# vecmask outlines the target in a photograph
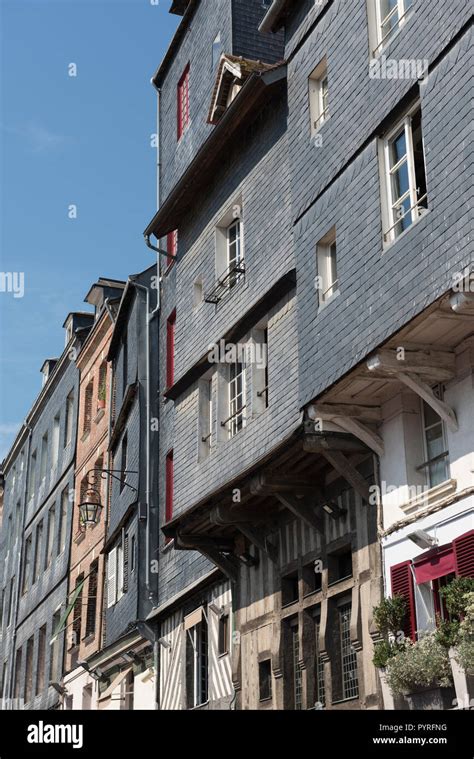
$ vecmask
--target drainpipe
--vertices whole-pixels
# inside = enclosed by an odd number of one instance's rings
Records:
[[[12,703],[14,691],[14,681],[16,665],[16,655],[15,648],[17,633],[17,624],[20,596],[20,584],[22,580],[21,573],[23,562],[23,542],[24,525],[26,513],[30,470],[30,454],[32,433],[32,429],[25,421],[24,425],[28,431],[27,452],[25,462],[25,473],[23,491],[23,512],[21,518],[21,530],[19,530],[18,539],[20,543],[16,577],[16,596],[14,608],[13,629],[11,648],[12,665],[10,669],[10,674],[7,699]]]

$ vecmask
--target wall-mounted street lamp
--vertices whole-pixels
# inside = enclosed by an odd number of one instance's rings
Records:
[[[119,481],[121,485],[129,488],[138,494],[138,490],[127,482],[125,478],[126,474],[139,474],[135,471],[125,470],[93,469],[86,474],[87,486],[84,502],[79,504],[81,523],[85,527],[97,524],[103,507],[100,489],[100,480],[105,479],[109,476]]]

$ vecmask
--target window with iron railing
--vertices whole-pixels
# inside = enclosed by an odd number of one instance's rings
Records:
[[[393,37],[406,21],[413,2],[413,0],[375,0],[376,45],[373,51],[373,55],[379,54],[389,43]]]

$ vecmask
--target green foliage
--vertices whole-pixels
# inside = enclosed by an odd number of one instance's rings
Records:
[[[452,683],[452,674],[447,649],[436,638],[436,633],[429,633],[416,642],[406,641],[404,648],[397,653],[387,661],[386,671],[388,684],[394,694],[409,693],[418,688],[429,687],[449,687]]]
[[[436,639],[441,645],[447,649],[454,647],[458,644],[460,624],[458,620],[440,620],[438,617],[437,623],[437,627],[435,634]]]
[[[379,605],[373,609],[373,615],[375,624],[378,630],[386,641],[391,636],[397,637],[404,626],[405,619],[407,614],[407,602],[404,596],[396,595],[392,597],[383,599]]]
[[[439,591],[445,602],[448,611],[450,615],[458,618],[465,614],[467,602],[466,598],[467,594],[474,593],[474,578],[457,577],[447,585],[443,587]]]
[[[457,646],[457,658],[459,663],[468,674],[474,675],[474,592],[466,593],[466,598],[465,615],[463,620],[460,625],[459,632],[459,642]]]
[[[382,669],[386,667],[388,661],[404,648],[404,644],[383,640],[375,644],[374,649],[373,663],[375,667]]]

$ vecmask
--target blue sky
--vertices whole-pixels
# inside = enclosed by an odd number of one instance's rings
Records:
[[[15,298],[13,292],[0,291],[0,462],[41,387],[40,367],[45,358],[60,355],[64,347],[63,321],[69,311],[89,308],[82,302],[92,282],[100,276],[122,279],[151,265],[153,258],[143,242],[142,231],[156,210],[156,154],[149,141],[156,128],[156,96],[149,80],[162,59],[180,18],[169,13],[169,0],[105,0],[0,0],[1,57],[0,144],[0,272],[24,272],[24,297]],[[77,219],[68,218],[69,206],[77,205]],[[70,64],[77,66],[77,76],[69,77]]]

